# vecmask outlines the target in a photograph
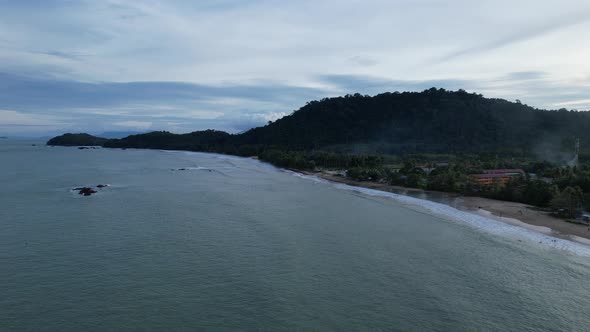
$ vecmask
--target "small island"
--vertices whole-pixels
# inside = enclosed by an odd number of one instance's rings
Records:
[[[107,139],[91,135],[84,133],[79,133],[75,134],[71,133],[67,133],[60,136],[55,137],[51,139],[47,142],[47,145],[54,146],[101,146],[106,143]]]

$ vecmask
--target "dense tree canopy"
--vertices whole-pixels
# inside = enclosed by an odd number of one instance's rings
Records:
[[[565,110],[555,111],[538,110],[528,106],[499,99],[488,99],[476,94],[470,94],[463,91],[453,92],[435,88],[421,92],[385,93],[371,97],[357,94],[311,102],[292,114],[264,127],[255,128],[234,138],[238,143],[260,145],[272,144],[299,150],[313,149],[344,145],[352,152],[360,145],[368,146],[371,153],[430,152],[448,153],[493,151],[498,152],[523,152],[534,151],[542,154],[547,149],[562,150],[565,146],[570,150],[576,137],[582,137],[582,147],[587,146],[590,129],[590,114]],[[550,150],[548,154],[557,154]]]
[[[74,134],[68,133],[53,138],[48,141],[46,145],[71,146],[100,146],[106,143],[107,139],[90,135],[83,133]]]
[[[374,96],[350,95],[310,102],[297,111],[272,123],[235,135],[213,130],[178,135],[166,132],[157,132],[130,136],[120,140],[107,140],[105,147],[125,147],[179,149],[220,152],[243,155],[260,153],[269,148],[304,151],[322,149],[328,151],[355,153],[388,154],[433,152],[438,153],[480,153],[537,154],[543,159],[565,159],[563,151],[571,151],[577,137],[581,137],[583,150],[590,145],[590,113],[563,110],[553,111],[539,110],[520,103],[497,99],[490,99],[460,90],[455,92],[432,88],[423,92],[385,93]]]
[[[210,130],[179,134],[160,131],[108,140],[85,134],[66,134],[48,141],[49,145],[99,145],[116,148],[146,148],[214,152],[246,156],[258,155],[260,159],[282,167],[305,169],[329,168],[347,170],[347,177],[358,180],[386,182],[390,184],[468,194],[521,202],[568,211],[572,215],[590,191],[590,167],[586,165],[578,167],[562,167],[571,158],[576,137],[581,139],[583,153],[590,144],[590,113],[563,110],[551,111],[539,110],[517,102],[487,98],[461,90],[454,92],[433,88],[422,92],[385,93],[371,97],[358,94],[312,101],[291,115],[241,134],[232,135],[222,131]],[[469,176],[492,168],[523,168],[536,178],[516,178],[505,185],[499,183],[490,187],[478,187]]]

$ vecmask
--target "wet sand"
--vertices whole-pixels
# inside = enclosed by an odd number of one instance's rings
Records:
[[[394,186],[381,183],[362,181],[357,181],[329,172],[303,172],[306,174],[315,176],[330,181],[356,186],[400,194],[445,204],[461,210],[475,213],[489,217],[514,225],[557,237],[590,245],[590,231],[588,226],[570,223],[558,218],[527,204],[495,200],[481,197],[465,196],[457,194]]]

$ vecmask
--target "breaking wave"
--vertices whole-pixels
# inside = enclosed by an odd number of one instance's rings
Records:
[[[393,199],[407,207],[428,213],[452,222],[463,224],[484,232],[515,240],[520,240],[544,246],[562,250],[571,253],[583,256],[590,257],[590,247],[576,242],[564,239],[558,238],[529,229],[509,224],[496,219],[465,211],[459,210],[451,206],[431,201],[393,193],[339,183],[328,181],[320,178],[291,171],[284,170],[292,175],[319,183],[329,185],[338,189],[358,192],[366,195],[378,197],[385,197]]]

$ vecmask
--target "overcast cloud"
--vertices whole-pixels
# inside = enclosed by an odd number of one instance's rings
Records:
[[[205,1],[102,1],[0,0],[0,135],[48,135],[67,131],[168,130],[180,132],[211,128],[238,132],[288,114],[310,100],[350,93],[374,94],[387,91],[421,90],[435,86],[447,89],[462,89],[511,100],[517,99],[535,107],[553,109],[563,107],[590,110],[590,1],[498,0],[466,1],[413,0],[313,1],[229,0]]]

